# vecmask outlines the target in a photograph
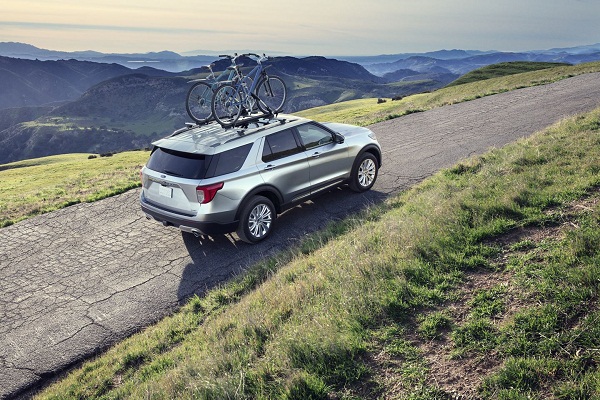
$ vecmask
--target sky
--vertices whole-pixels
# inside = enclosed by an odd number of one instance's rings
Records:
[[[291,0],[214,1],[188,0],[3,0],[0,9],[0,42],[20,42],[51,50],[69,51],[92,50],[108,53],[142,53],[167,50],[183,53],[199,50],[220,51],[263,51],[295,55],[371,55],[434,51],[445,49],[521,51],[594,44],[600,42],[598,18],[600,14],[600,1],[596,0]]]

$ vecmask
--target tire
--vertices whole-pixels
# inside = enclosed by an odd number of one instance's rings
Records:
[[[226,128],[235,125],[240,116],[243,109],[243,96],[236,87],[230,84],[222,84],[215,92],[212,98],[211,104],[211,108],[213,116],[222,127]]]
[[[264,113],[278,113],[282,110],[287,97],[287,89],[283,80],[277,76],[269,76],[263,79],[257,86],[255,93],[260,100],[257,102],[260,110]]]
[[[212,109],[211,104],[213,93],[211,86],[205,82],[199,81],[192,85],[187,93],[186,102],[186,109],[188,114],[196,123],[201,124],[208,122],[212,119]]]
[[[354,192],[363,192],[369,190],[374,184],[378,175],[378,162],[375,156],[370,153],[366,152],[358,157],[351,174],[350,187]]]
[[[239,238],[243,241],[252,244],[257,243],[265,239],[271,232],[273,223],[276,218],[276,213],[274,205],[268,198],[261,196],[253,196],[250,200],[243,208],[240,217],[240,222],[236,232]]]

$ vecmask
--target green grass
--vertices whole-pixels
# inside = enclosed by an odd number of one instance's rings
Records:
[[[476,373],[483,378],[471,394],[492,399],[598,398],[600,394],[600,310],[597,303],[600,292],[600,108],[592,113],[568,119],[530,138],[464,161],[439,173],[410,190],[343,221],[333,223],[298,246],[261,263],[203,297],[195,297],[172,316],[118,344],[103,355],[89,361],[41,393],[38,398],[61,399],[73,398],[284,399],[317,399],[396,398],[417,399],[450,398],[452,389],[439,383],[426,357],[426,343],[444,339],[450,347],[449,361],[495,360],[494,366]],[[481,275],[500,284],[473,289],[467,283]],[[535,235],[510,239],[519,232],[549,232],[541,239]],[[446,353],[432,354],[436,360],[445,361]]]
[[[455,86],[478,81],[511,75],[557,67],[571,66],[569,64],[561,63],[539,62],[518,62],[507,62],[495,64],[483,67],[470,72],[462,76],[448,85],[447,87]]]
[[[443,88],[431,93],[425,93],[408,96],[398,101],[392,101],[388,99],[385,103],[378,104],[377,99],[367,99],[355,100],[339,104],[333,104],[298,112],[298,115],[309,117],[321,121],[331,121],[342,122],[364,126],[389,119],[442,106],[471,100],[520,88],[546,84],[577,75],[593,72],[600,72],[600,61],[578,65],[557,67],[482,80],[455,86]]]
[[[133,188],[140,186],[139,170],[146,161],[149,153],[145,151],[117,153],[110,157],[98,157],[89,160],[89,154],[68,154],[21,161],[0,166],[0,227],[8,226],[23,219],[78,203],[94,201],[121,193]]]

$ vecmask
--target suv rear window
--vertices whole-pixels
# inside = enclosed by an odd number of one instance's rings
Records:
[[[238,171],[244,163],[250,151],[252,143],[239,147],[214,155],[205,177],[214,177]]]
[[[147,168],[155,171],[174,176],[190,179],[204,179],[207,167],[210,161],[211,156],[200,154],[192,154],[156,147],[152,153],[147,163]]]

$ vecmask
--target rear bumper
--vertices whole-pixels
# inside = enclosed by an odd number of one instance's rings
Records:
[[[219,223],[203,221],[198,221],[182,217],[175,216],[170,213],[164,212],[154,207],[148,203],[142,198],[140,202],[142,210],[147,218],[156,220],[165,226],[173,226],[185,232],[196,234],[212,235],[219,234],[224,234],[232,232],[236,230],[239,223],[237,220],[229,223]]]

